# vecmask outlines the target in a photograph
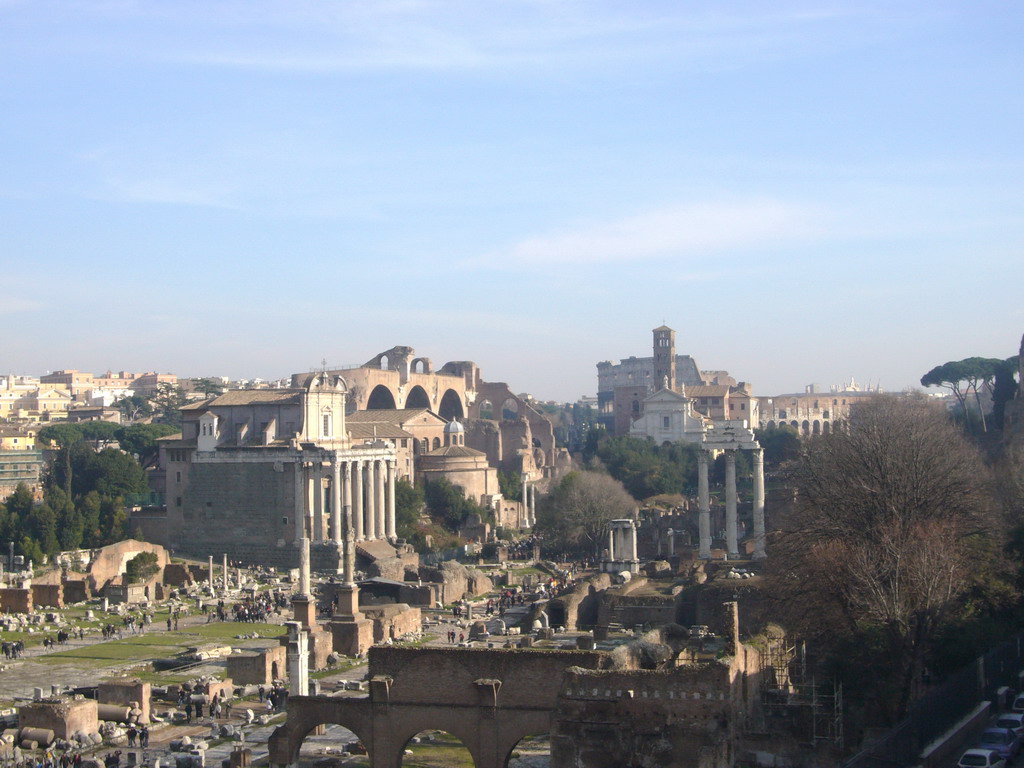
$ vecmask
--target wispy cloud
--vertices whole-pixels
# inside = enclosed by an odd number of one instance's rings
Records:
[[[806,239],[822,233],[824,213],[808,206],[761,198],[742,201],[677,204],[611,221],[582,224],[564,231],[533,237],[469,261],[469,265],[496,269],[563,264],[583,265],[650,261],[668,258],[693,257],[751,246]]]
[[[42,309],[45,305],[41,302],[36,300],[7,296],[0,304],[0,315],[10,315],[34,312]]]

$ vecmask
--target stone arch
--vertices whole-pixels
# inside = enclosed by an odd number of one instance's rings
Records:
[[[805,436],[810,435],[810,426],[809,421],[805,419],[802,423],[801,428],[801,433]]]
[[[514,743],[505,755],[501,764],[507,768],[517,768],[521,765],[528,765],[529,763],[522,763],[512,757],[517,750],[522,751],[526,748],[533,754],[537,756],[550,756],[550,732],[539,732],[527,734]]]
[[[791,420],[790,424],[793,428],[799,432],[799,423],[795,420]]]
[[[412,359],[411,368],[411,372],[418,373],[430,374],[433,372],[430,358],[422,357]]]
[[[431,406],[429,397],[426,391],[421,386],[417,385],[410,390],[405,402],[405,408],[424,408],[429,409]]]
[[[441,447],[441,443],[440,438],[434,436],[433,441],[433,449],[438,449]]]
[[[560,601],[549,600],[545,606],[544,611],[548,616],[548,626],[553,627],[562,627],[566,626],[567,618],[566,606]]]
[[[437,728],[426,728],[410,736],[402,743],[402,747],[398,756],[399,761],[397,765],[402,766],[406,765],[407,758],[405,754],[405,750],[410,749],[412,739],[421,734],[430,731],[436,731],[443,735],[441,739],[451,747],[456,746],[451,743],[450,739],[455,739],[472,760],[474,766],[479,764],[478,760],[464,738],[461,738],[449,730]],[[443,740],[443,736],[451,737]],[[408,759],[413,762],[415,757]],[[429,746],[425,749],[429,750]]]
[[[502,420],[509,421],[515,420],[519,414],[519,403],[513,398],[509,397],[502,403],[501,410],[501,416]]]
[[[769,429],[773,429],[777,426],[774,420],[769,420],[767,424],[767,428]]]
[[[447,389],[441,399],[438,408],[438,415],[447,421],[464,418],[465,414],[461,398],[455,390]]]
[[[283,764],[274,760],[275,754],[281,759],[287,754],[287,762],[283,765],[298,765],[302,745],[307,738],[322,726],[336,725],[348,729],[367,749],[372,748],[372,720],[353,711],[351,718],[343,716],[337,708],[314,706],[305,710],[304,715],[287,721],[272,733],[269,744],[271,755],[271,764]]]
[[[494,418],[494,411],[492,401],[485,399],[480,403],[479,418],[482,419],[490,420]]]
[[[366,410],[393,410],[397,408],[396,402],[393,394],[389,388],[384,385],[377,385],[371,392],[367,402]]]
[[[382,370],[390,370],[390,362],[389,358],[387,354],[381,354],[377,359],[377,363]]]
[[[817,435],[821,434],[821,424],[819,420],[815,420],[812,425],[812,434]]]
[[[824,421],[822,427],[822,434],[826,435],[830,434],[831,430],[829,421]]]

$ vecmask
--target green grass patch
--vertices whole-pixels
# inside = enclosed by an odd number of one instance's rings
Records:
[[[432,742],[417,744],[409,744],[405,747],[414,754],[410,756],[405,756],[402,761],[403,768],[473,768],[474,764],[471,754],[461,741],[447,733],[438,733]]]

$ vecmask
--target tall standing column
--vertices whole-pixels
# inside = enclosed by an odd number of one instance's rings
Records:
[[[386,534],[389,541],[393,542],[397,539],[396,524],[396,508],[395,510],[396,498],[397,466],[395,461],[389,460],[386,462],[387,478],[386,526]]]
[[[353,513],[354,533],[356,540],[363,540],[365,536],[363,523],[364,519],[363,468],[361,462],[358,460],[351,462],[352,470],[352,488],[351,493],[353,505]]]
[[[212,594],[214,585],[213,557],[211,554],[208,558],[208,586]]]
[[[305,533],[305,511],[306,501],[305,470],[304,463],[301,459],[295,462],[295,492],[294,515],[294,540],[297,546],[300,539],[304,537]]]
[[[521,476],[521,496],[523,512],[523,519],[524,527],[528,528],[531,527],[530,511],[529,506],[529,493],[527,480],[527,476],[524,472]]]
[[[375,463],[375,481],[374,486],[376,495],[375,506],[377,517],[376,529],[378,538],[382,539],[386,537],[386,509],[385,478],[386,470],[384,461],[378,460]]]
[[[727,550],[730,557],[739,554],[737,535],[737,500],[736,477],[736,455],[734,450],[726,450],[726,538]]]
[[[613,562],[616,558],[615,543],[615,528],[609,526],[608,537],[608,560]]]
[[[318,543],[324,540],[323,520],[324,522],[323,507],[324,492],[323,481],[323,465],[322,461],[318,460],[313,464],[313,526],[312,528],[313,540]]]
[[[536,495],[537,489],[535,485],[531,485],[529,488],[530,506],[530,523],[531,527],[536,527]]]
[[[709,460],[708,453],[702,449],[698,453],[698,492],[699,510],[698,514],[699,540],[699,558],[706,559],[711,559],[711,533],[710,510],[709,480],[708,476],[709,468]]]
[[[344,530],[342,534],[344,551],[343,552],[343,583],[350,586],[354,583],[355,563],[355,544],[353,527],[352,522],[352,510],[350,505],[346,504],[344,508]]]
[[[753,529],[755,546],[753,556],[756,560],[766,558],[765,502],[764,479],[764,466],[763,449],[759,448],[753,451]]]
[[[367,539],[372,540],[377,539],[376,518],[376,513],[375,460],[370,460],[366,462],[366,475],[364,484],[366,491],[366,527],[365,531]]]
[[[227,593],[229,586],[229,580],[228,557],[225,552],[222,557],[222,576],[223,590]]]
[[[343,500],[341,462],[335,453],[332,468],[331,491],[331,519],[329,540],[340,544],[342,540],[341,524]]]
[[[299,543],[299,595],[308,598],[311,593],[310,554],[310,539],[304,536]]]
[[[626,531],[626,534],[629,538],[630,552],[630,560],[634,561],[638,561],[638,553],[637,528],[635,523],[632,522]]]

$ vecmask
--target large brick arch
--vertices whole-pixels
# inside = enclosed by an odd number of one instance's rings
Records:
[[[372,768],[400,768],[404,749],[412,737],[425,730],[442,730],[460,739],[473,757],[475,768],[504,768],[515,745],[528,736],[549,732],[565,670],[571,666],[597,670],[607,662],[607,654],[594,651],[568,651],[376,647],[370,649],[370,694],[365,697],[290,697],[287,723],[276,730],[270,740],[270,764],[277,766],[295,766],[303,739],[317,725],[334,722],[352,730],[367,746]]]

